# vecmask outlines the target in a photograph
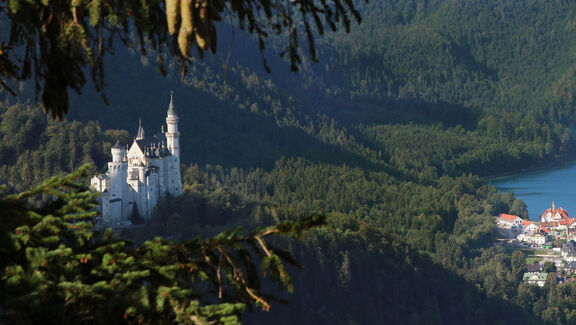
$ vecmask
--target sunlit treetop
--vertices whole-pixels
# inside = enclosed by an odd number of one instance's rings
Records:
[[[343,28],[349,32],[352,21],[360,22],[361,18],[352,0],[115,0],[0,0],[0,27],[6,26],[10,33],[5,40],[0,39],[0,86],[15,95],[7,80],[34,80],[37,95],[41,93],[44,110],[54,118],[61,118],[69,111],[68,91],[70,87],[79,93],[86,83],[85,68],[89,68],[97,90],[102,91],[104,84],[103,57],[112,51],[117,38],[126,46],[135,47],[144,55],[148,47],[158,53],[158,67],[163,71],[162,54],[169,52],[181,59],[183,63],[188,62],[192,48],[197,48],[200,58],[207,49],[216,53],[217,45],[216,23],[226,21],[256,36],[262,53],[269,35],[280,35],[286,42],[280,55],[289,59],[291,70],[296,71],[301,61],[301,37],[307,41],[308,54],[314,62],[318,59],[313,40],[327,29],[333,31]],[[138,38],[135,45],[133,34]]]

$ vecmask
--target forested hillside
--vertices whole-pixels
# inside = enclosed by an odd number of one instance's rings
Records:
[[[181,81],[180,66],[169,58],[168,76],[163,77],[155,70],[155,53],[145,58],[122,49],[106,61],[106,94],[111,104],[107,108],[97,93],[89,89],[72,99],[71,112],[63,123],[48,121],[38,109],[7,97],[0,106],[0,181],[17,188],[26,188],[52,173],[73,170],[85,162],[93,162],[98,170],[103,168],[115,138],[128,145],[141,117],[147,132],[159,131],[167,109],[170,90],[175,90],[175,106],[180,119],[184,194],[160,204],[154,217],[138,230],[125,233],[137,242],[158,235],[175,240],[211,235],[229,227],[255,228],[311,212],[328,215],[328,225],[305,235],[301,242],[283,242],[306,268],[294,273],[296,290],[287,306],[274,306],[270,312],[245,316],[248,323],[372,324],[385,323],[404,324],[555,323],[576,323],[575,284],[556,285],[550,281],[543,289],[520,284],[525,263],[523,254],[490,247],[495,235],[493,215],[510,212],[526,216],[522,202],[485,184],[481,176],[500,174],[574,158],[575,143],[571,131],[576,125],[573,79],[576,74],[576,3],[561,1],[482,1],[384,0],[358,4],[364,21],[348,34],[327,35],[317,42],[321,62],[315,64],[305,59],[298,74],[288,72],[288,65],[274,55],[275,39],[265,53],[273,73],[264,73],[255,40],[221,25],[220,54],[194,60]],[[22,85],[23,94],[33,92],[27,85]]]
[[[526,167],[555,155],[566,155],[571,152],[570,129],[574,123],[572,80],[574,72],[576,33],[571,29],[576,4],[560,2],[509,2],[489,1],[478,3],[467,1],[378,1],[360,5],[364,13],[363,22],[348,34],[327,35],[318,44],[321,60],[317,65],[305,60],[298,74],[291,73],[271,50],[265,53],[272,70],[271,75],[263,72],[256,44],[240,32],[225,36],[231,30],[222,27],[222,51],[217,55],[194,61],[182,83],[178,63],[171,62],[168,77],[163,77],[155,70],[155,54],[139,58],[123,50],[106,62],[108,86],[105,91],[112,105],[106,108],[97,94],[89,90],[73,100],[71,118],[83,121],[99,120],[105,128],[136,130],[138,117],[143,117],[144,125],[156,131],[168,101],[168,91],[174,89],[184,131],[190,141],[184,143],[184,163],[217,164],[228,166],[270,166],[282,155],[307,156],[316,160],[327,156],[334,161],[346,154],[355,155],[355,162],[381,162],[396,165],[422,165],[416,152],[423,145],[441,147],[449,140],[456,142],[437,154],[447,162],[439,171],[457,175],[468,172],[493,174],[521,167]],[[414,145],[409,156],[389,147],[406,144],[399,137]],[[305,148],[299,144],[304,141],[310,145]],[[439,134],[430,138],[425,134]]]

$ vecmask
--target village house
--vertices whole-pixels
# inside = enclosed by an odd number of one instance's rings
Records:
[[[544,287],[547,277],[548,273],[538,272],[540,273],[524,273],[523,280],[523,282],[530,284],[537,285],[540,287]]]
[[[561,251],[561,255],[563,260],[570,262],[576,261],[576,243],[574,240],[570,240],[562,246]]]
[[[571,219],[573,220],[571,224],[568,227],[568,233],[567,237],[569,238],[573,238],[576,237],[576,222],[575,218]]]
[[[541,246],[545,245],[549,238],[548,237],[545,232],[541,230],[542,231],[537,231],[531,234],[522,233],[517,236],[518,241],[539,246]]]
[[[528,220],[523,220],[522,225],[522,232],[525,234],[532,235],[539,232],[539,226],[535,224],[535,223]]]
[[[497,221],[498,227],[503,228],[510,229],[514,228],[518,228],[522,227],[523,219],[517,216],[503,213],[497,217]]]
[[[518,241],[528,244],[532,246],[543,246],[553,238],[549,235],[551,233],[549,229],[545,227],[542,227],[536,223],[528,220],[523,220],[522,224],[520,228],[521,232],[517,237]]]

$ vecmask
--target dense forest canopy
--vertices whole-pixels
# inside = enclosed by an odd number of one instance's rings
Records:
[[[526,262],[524,253],[491,246],[495,237],[494,215],[511,212],[527,218],[526,206],[512,195],[499,192],[480,178],[574,158],[574,61],[576,4],[564,1],[476,1],[388,0],[354,4],[364,19],[348,33],[328,34],[316,42],[319,64],[303,57],[299,74],[287,73],[289,62],[268,55],[272,75],[265,73],[258,55],[259,41],[249,36],[219,29],[220,51],[201,60],[193,58],[182,80],[179,61],[166,58],[167,75],[163,78],[155,69],[156,52],[142,53],[121,48],[104,62],[110,108],[104,106],[97,92],[87,88],[82,96],[71,96],[72,109],[65,122],[48,121],[35,104],[18,103],[4,92],[0,110],[0,180],[15,190],[25,189],[54,173],[72,171],[84,162],[94,162],[93,173],[103,168],[115,138],[129,144],[141,117],[147,130],[156,131],[164,120],[169,90],[175,90],[176,109],[180,117],[184,194],[161,203],[154,216],[140,228],[123,233],[139,244],[157,235],[176,241],[216,234],[228,228],[267,227],[295,215],[318,213],[326,215],[328,225],[304,234],[301,241],[279,240],[273,244],[286,247],[306,268],[294,274],[295,294],[279,294],[291,302],[285,306],[273,306],[270,312],[242,316],[249,323],[373,324],[378,323],[489,324],[498,323],[567,324],[576,322],[575,283],[556,284],[551,278],[542,289],[521,283]],[[282,49],[282,37],[269,38],[269,50]],[[30,85],[21,83],[22,101],[33,91]]]

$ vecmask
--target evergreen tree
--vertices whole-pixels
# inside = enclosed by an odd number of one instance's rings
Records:
[[[240,313],[252,304],[268,310],[275,298],[263,290],[262,275],[266,274],[269,281],[278,282],[283,289],[293,290],[292,284],[284,262],[297,265],[290,254],[267,243],[264,239],[272,235],[289,235],[300,236],[304,230],[324,222],[322,217],[314,216],[295,222],[285,221],[278,225],[244,234],[237,231],[228,231],[207,240],[194,239],[175,243],[157,238],[138,247],[114,237],[110,228],[101,235],[95,231],[93,222],[96,193],[88,190],[76,181],[88,171],[86,165],[74,173],[63,177],[53,177],[34,189],[17,194],[8,195],[4,192],[0,198],[0,221],[3,225],[0,231],[0,319],[12,323],[77,324],[132,322],[156,324],[238,324]],[[27,201],[39,195],[48,195],[54,199],[38,207],[31,206]]]
[[[316,34],[323,35],[325,28],[334,31],[340,27],[349,32],[352,19],[360,23],[361,18],[352,1],[346,0],[284,2],[261,0],[216,0],[195,2],[174,0],[159,1],[153,0],[143,0],[136,2],[117,0],[109,0],[61,2],[14,0],[1,0],[0,5],[0,26],[10,30],[8,43],[0,42],[0,88],[15,93],[7,84],[7,79],[26,80],[34,76],[37,87],[43,87],[42,101],[45,112],[61,119],[68,111],[68,87],[79,92],[85,85],[85,69],[89,67],[97,90],[104,88],[103,55],[113,51],[112,46],[120,33],[120,40],[129,47],[136,41],[142,54],[146,54],[149,48],[159,52],[158,59],[159,69],[165,73],[162,52],[169,52],[171,37],[178,42],[179,48],[175,53],[185,63],[189,61],[191,46],[196,45],[201,57],[206,50],[217,51],[217,31],[214,23],[222,20],[222,16],[228,17],[240,27],[258,38],[261,54],[269,35],[288,34],[283,40],[287,43],[282,54],[289,60],[292,70],[296,70],[301,63],[299,39],[303,36],[308,40],[308,50],[312,60],[318,60],[314,42]],[[21,52],[21,45],[30,50]],[[43,55],[31,55],[37,52]]]

